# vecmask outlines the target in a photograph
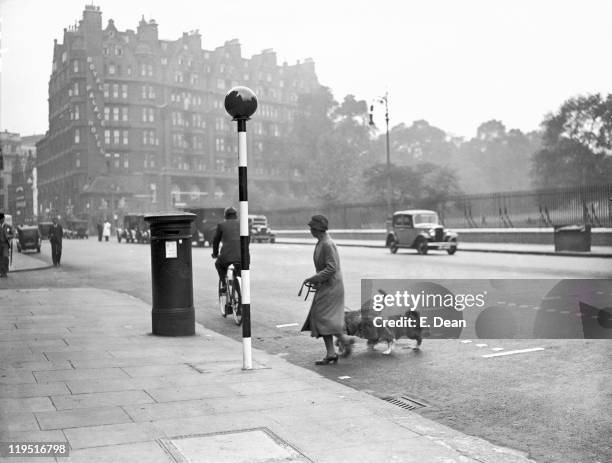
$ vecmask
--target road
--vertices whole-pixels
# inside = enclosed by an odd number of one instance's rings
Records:
[[[495,443],[529,452],[537,461],[563,462],[572,461],[599,462],[612,461],[611,434],[612,365],[609,340],[550,340],[533,339],[480,340],[467,338],[443,340],[425,339],[422,350],[413,352],[410,341],[402,340],[391,357],[382,355],[380,345],[377,352],[367,352],[363,342],[358,342],[354,355],[334,366],[318,367],[312,363],[324,355],[323,343],[298,331],[309,309],[309,302],[296,296],[302,280],[313,273],[312,246],[256,244],[252,246],[252,327],[254,347],[282,356],[292,363],[314,370],[327,377],[381,397],[403,395],[428,405],[416,411],[466,433],[483,437]],[[612,277],[612,261],[608,259],[475,253],[417,255],[408,251],[392,255],[384,249],[341,247],[340,252],[345,282],[347,307],[360,308],[361,278],[448,279],[525,279],[522,292],[508,303],[524,307],[532,315],[518,318],[524,323],[533,325],[535,314],[522,300],[536,290],[528,279],[607,278]],[[86,241],[64,241],[63,268],[13,275],[8,282],[9,287],[92,286],[122,291],[151,302],[150,257],[148,245],[101,243],[91,239]],[[216,275],[209,249],[193,248],[194,300],[197,320],[211,329],[240,340],[240,330],[228,319],[221,318],[216,307]],[[520,354],[495,357],[482,357],[496,353],[535,348],[541,349]],[[42,258],[50,261],[48,243],[44,244]]]

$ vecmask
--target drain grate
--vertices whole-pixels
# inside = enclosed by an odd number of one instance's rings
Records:
[[[420,408],[428,407],[428,404],[403,395],[396,396],[382,397],[382,401],[383,400],[404,409],[408,410],[412,410]]]

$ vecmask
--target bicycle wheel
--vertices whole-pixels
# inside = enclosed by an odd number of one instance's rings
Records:
[[[240,285],[238,279],[233,279],[230,284],[231,284],[231,292],[228,286],[228,292],[232,309],[232,313],[235,324],[239,326],[242,322],[242,315],[241,298]]]
[[[221,281],[219,281],[218,286],[218,306],[222,316],[225,318],[227,315],[226,309],[228,302],[228,294],[227,290],[223,293],[221,289],[222,288]]]

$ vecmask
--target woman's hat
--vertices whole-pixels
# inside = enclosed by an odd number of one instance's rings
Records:
[[[308,223],[308,226],[314,229],[321,231],[327,231],[328,229],[328,220],[325,216],[321,215],[314,215]]]

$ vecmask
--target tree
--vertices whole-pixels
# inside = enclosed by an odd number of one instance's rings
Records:
[[[392,198],[393,203],[425,208],[434,208],[452,196],[460,193],[456,174],[451,168],[430,163],[420,163],[412,166],[403,166],[391,165],[391,176]],[[387,189],[387,169],[386,164],[377,164],[364,171],[365,184],[371,196],[378,200],[385,200]]]
[[[558,112],[547,115],[542,123],[543,135],[543,147],[532,158],[532,176],[536,187],[559,187],[609,182],[612,177],[612,110],[612,94],[604,98],[599,93],[569,99],[563,103]]]
[[[470,140],[461,144],[454,165],[458,171],[462,189],[470,193],[479,193],[522,190],[530,187],[530,160],[534,152],[540,148],[540,138],[536,133],[524,134],[519,129],[512,129],[508,131],[502,122],[497,120],[489,120],[478,127],[476,136]]]

